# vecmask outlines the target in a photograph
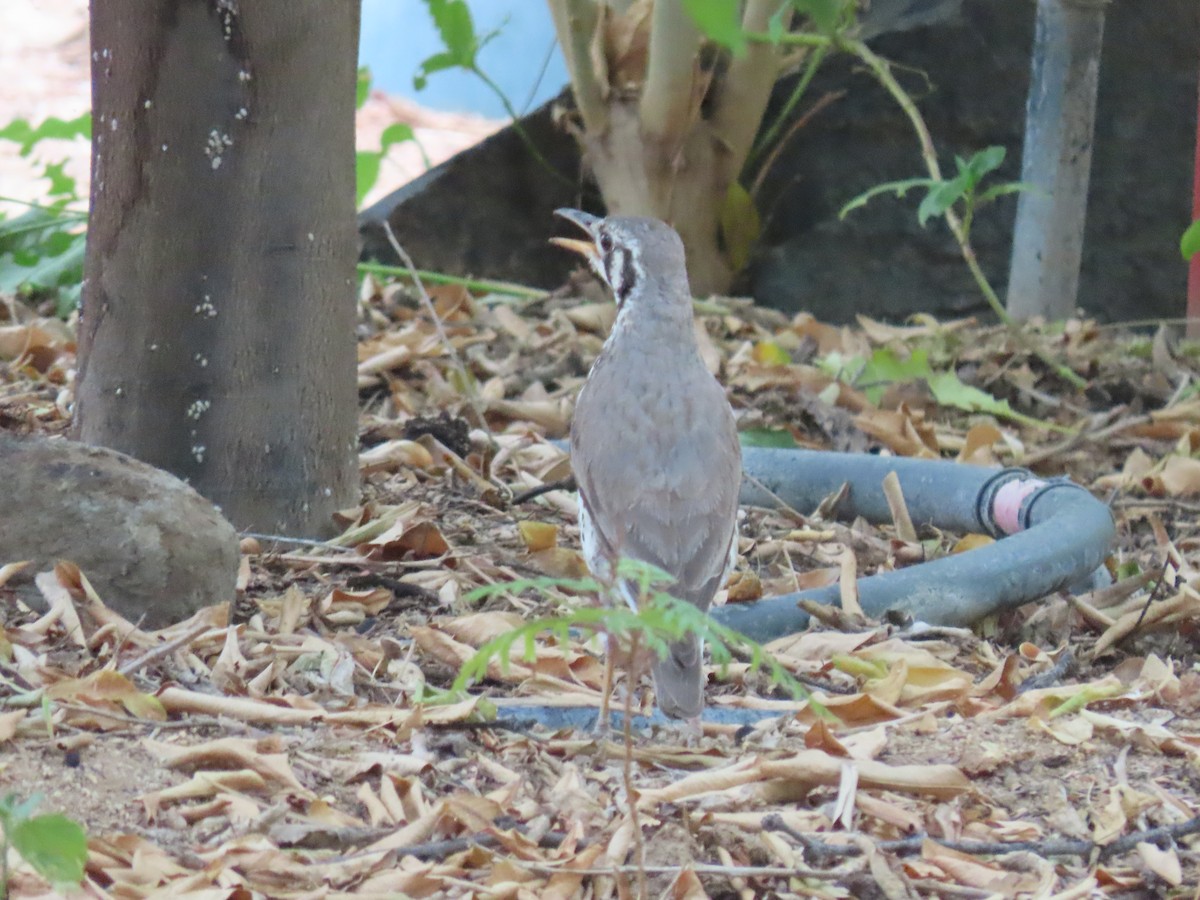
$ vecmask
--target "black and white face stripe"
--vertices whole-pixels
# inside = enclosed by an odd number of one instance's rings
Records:
[[[612,290],[619,308],[635,289],[642,279],[643,272],[637,253],[636,244],[622,242],[611,234],[607,229],[601,228],[597,234],[596,245],[599,252],[597,263],[598,273],[608,284]]]

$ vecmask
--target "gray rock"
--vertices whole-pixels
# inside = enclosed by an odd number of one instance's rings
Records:
[[[52,567],[58,560],[70,560],[80,567],[107,606],[149,629],[183,620],[202,607],[234,599],[239,550],[237,533],[210,502],[176,477],[120,453],[65,440],[0,436],[0,563],[33,560],[33,572]],[[22,595],[38,601],[30,591]]]

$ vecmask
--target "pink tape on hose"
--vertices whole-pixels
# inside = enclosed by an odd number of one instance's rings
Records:
[[[1046,486],[1047,482],[1039,479],[1012,480],[1002,485],[997,491],[993,501],[993,518],[1002,531],[1007,534],[1013,534],[1021,530],[1020,521],[1020,512],[1023,501],[1031,494]]]

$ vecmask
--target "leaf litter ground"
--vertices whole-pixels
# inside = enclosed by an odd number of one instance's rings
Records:
[[[499,666],[471,697],[431,702],[478,646],[520,623],[589,598],[523,591],[470,605],[463,598],[473,587],[535,576],[580,577],[574,495],[558,489],[517,504],[514,496],[566,477],[570,466],[551,440],[566,434],[572,402],[614,313],[579,287],[521,303],[444,287],[433,291],[440,329],[407,289],[367,283],[360,307],[361,507],[345,512],[336,546],[247,539],[237,600],[155,634],[119,619],[69,565],[39,581],[52,612],[38,613],[7,597],[0,640],[0,782],[80,820],[90,837],[86,895],[124,897],[476,896],[481,897],[1194,897],[1200,880],[1195,818],[1200,811],[1200,679],[1196,667],[1200,414],[1192,348],[1083,321],[1016,334],[966,321],[836,327],[720,299],[702,304],[697,331],[705,360],[727,386],[744,434],[755,442],[1030,466],[1042,474],[1068,473],[1112,504],[1120,536],[1110,564],[1118,583],[1080,598],[1051,596],[968,630],[872,623],[843,612],[770,648],[836,718],[784,697],[742,660],[710,676],[709,705],[779,710],[758,727],[710,726],[691,744],[670,729],[602,740],[585,733],[481,725],[496,704],[598,705],[604,664],[586,634]],[[983,537],[837,523],[812,510],[745,509],[730,603],[838,581],[978,546]],[[14,304],[0,327],[0,427],[19,433],[64,431],[74,350],[69,330]],[[1084,375],[1087,391],[1070,389],[1032,353],[1034,346]],[[33,897],[47,890],[30,871],[17,870],[13,894]],[[643,678],[630,695],[619,670],[618,689],[639,712],[651,708]]]

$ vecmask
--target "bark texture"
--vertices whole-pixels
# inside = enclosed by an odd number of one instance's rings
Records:
[[[76,433],[81,440],[121,450],[188,480],[241,528],[316,535],[327,529],[331,511],[356,500],[354,299],[354,96],[359,16],[359,0],[161,0],[152,4],[115,0],[91,5],[94,137],[90,227],[81,327]]]
[[[706,122],[696,122],[681,140],[677,137],[669,141],[645,135],[635,106],[619,101],[609,107],[608,126],[603,132],[582,135],[585,157],[601,191],[609,214],[651,216],[671,223],[685,243],[690,286],[696,297],[728,291],[733,272],[719,242],[719,215],[732,179],[728,157]]]

